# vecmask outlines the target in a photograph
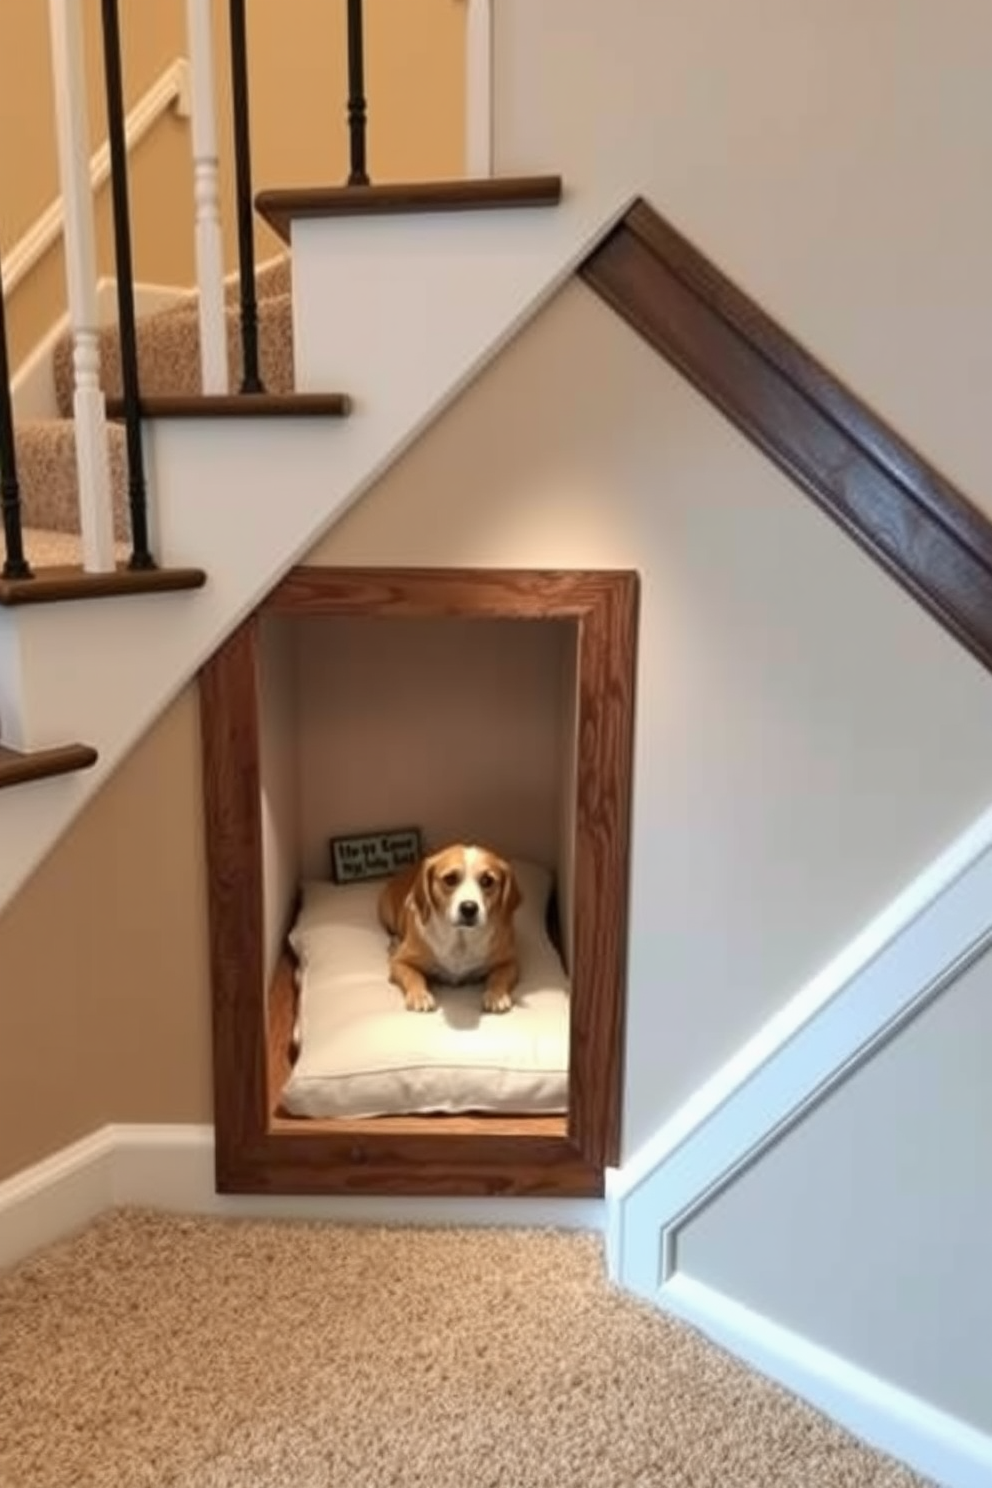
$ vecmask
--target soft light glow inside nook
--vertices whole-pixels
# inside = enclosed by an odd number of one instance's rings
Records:
[[[460,560],[492,566],[519,567],[525,554],[527,567],[573,568],[627,566],[637,563],[637,534],[623,519],[635,509],[629,501],[621,501],[615,487],[594,481],[579,471],[566,471],[513,493],[512,500],[488,502],[490,526],[481,525],[472,545],[481,544],[481,550]]]

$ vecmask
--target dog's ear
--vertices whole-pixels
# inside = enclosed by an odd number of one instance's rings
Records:
[[[433,858],[421,859],[414,881],[412,891],[413,903],[421,920],[424,924],[431,918],[433,911],[432,890],[436,864]]]
[[[522,897],[518,882],[512,868],[508,863],[503,863],[503,878],[500,901],[502,909],[508,917],[512,915],[521,903]]]

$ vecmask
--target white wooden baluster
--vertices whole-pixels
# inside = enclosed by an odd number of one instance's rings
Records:
[[[211,0],[187,0],[187,22],[192,84],[192,142],[194,177],[195,235],[198,284],[202,391],[208,394],[227,393],[229,389],[222,239],[219,188],[219,161],[217,144]]]
[[[467,0],[466,31],[466,173],[471,178],[491,177],[493,169],[492,73],[493,59],[492,32],[492,0]]]
[[[89,572],[110,571],[114,566],[113,522],[104,396],[100,386],[99,321],[97,309],[94,210],[90,176],[90,155],[81,7],[76,0],[49,0],[51,46],[60,182],[64,205],[64,240],[68,302],[74,349],[74,410],[83,566]]]

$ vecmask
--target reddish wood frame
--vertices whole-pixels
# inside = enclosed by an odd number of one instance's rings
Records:
[[[217,1187],[221,1192],[600,1195],[605,1166],[618,1161],[626,943],[626,918],[638,587],[636,573],[615,571],[360,569],[297,567],[217,652],[200,674],[213,1002],[213,1052]],[[578,627],[578,750],[569,1108],[567,1117],[513,1118],[410,1117],[352,1121],[304,1121],[276,1115],[281,1039],[271,1037],[273,1023],[285,1027],[288,989],[284,964],[267,1000],[264,975],[257,641],[260,617],[268,615],[488,618],[570,620]]]

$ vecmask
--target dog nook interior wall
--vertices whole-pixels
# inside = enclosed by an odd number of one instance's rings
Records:
[[[306,618],[264,617],[259,628],[259,720],[264,874],[266,974],[271,976],[282,949],[300,881],[328,878],[330,836],[417,825],[427,851],[454,841],[482,843],[506,857],[537,861],[553,871],[558,894],[563,959],[569,963],[575,800],[577,626],[565,620]]]

